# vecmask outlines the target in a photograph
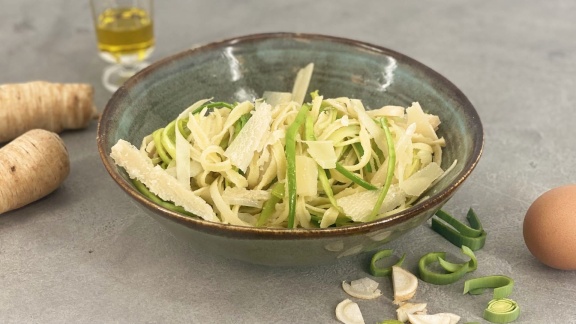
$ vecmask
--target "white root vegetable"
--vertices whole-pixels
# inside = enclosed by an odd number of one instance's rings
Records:
[[[54,83],[42,81],[32,81],[34,82],[0,85],[0,143],[9,141],[30,130],[39,128],[58,133],[68,129],[79,129],[87,127],[92,119],[96,118],[98,114],[93,102],[93,88],[90,84],[78,83]]]
[[[56,190],[67,177],[70,171],[70,164],[68,152],[63,141],[57,133],[39,129],[35,129],[27,132],[0,148],[0,214],[22,207],[43,197]]]

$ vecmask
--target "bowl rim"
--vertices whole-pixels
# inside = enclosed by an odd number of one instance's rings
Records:
[[[164,218],[200,231],[230,237],[260,239],[280,239],[337,237],[372,232],[389,228],[409,220],[426,211],[435,208],[440,208],[454,193],[457,188],[467,179],[478,163],[483,151],[484,143],[484,133],[482,124],[476,109],[461,90],[444,76],[420,62],[408,56],[385,47],[358,40],[336,36],[310,33],[270,32],[237,36],[204,44],[197,45],[155,61],[125,82],[112,96],[107,103],[98,121],[97,132],[97,145],[100,157],[107,171],[117,185],[132,198],[149,210]],[[457,101],[462,103],[475,122],[478,137],[473,143],[471,158],[464,167],[456,179],[447,187],[418,204],[397,213],[389,217],[369,222],[340,227],[318,228],[298,228],[292,229],[284,228],[252,227],[226,224],[207,221],[200,218],[189,217],[170,210],[156,204],[137,191],[120,173],[117,167],[112,161],[105,146],[112,113],[115,108],[115,103],[128,95],[128,89],[135,86],[144,78],[155,70],[169,64],[173,61],[196,53],[212,50],[216,48],[277,38],[287,38],[306,41],[315,40],[342,44],[360,48],[371,52],[393,56],[411,64],[445,85],[451,88],[457,97]]]

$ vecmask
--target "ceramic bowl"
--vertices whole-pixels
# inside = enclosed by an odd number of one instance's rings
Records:
[[[392,50],[358,41],[322,35],[283,33],[271,33],[245,36],[216,42],[186,50],[156,62],[129,79],[111,98],[104,109],[98,128],[97,141],[100,156],[106,169],[116,184],[147,213],[176,235],[190,242],[206,253],[242,260],[257,264],[291,266],[329,263],[341,258],[377,249],[422,224],[450,199],[477,165],[483,149],[483,129],[475,108],[457,87],[438,73],[413,59]],[[231,102],[258,99],[265,90],[290,91],[297,70],[311,62],[316,65],[309,89],[318,89],[326,98],[343,96],[361,99],[367,107],[380,107],[386,104],[409,106],[416,100],[429,112],[440,116],[442,122],[439,135],[444,137],[448,144],[443,153],[444,169],[454,160],[459,160],[456,168],[432,188],[429,198],[391,217],[371,222],[345,227],[321,229],[288,229],[254,228],[221,224],[184,216],[154,204],[136,190],[123,170],[117,168],[110,156],[111,147],[121,138],[138,146],[144,136],[165,125],[192,103],[204,98]]]

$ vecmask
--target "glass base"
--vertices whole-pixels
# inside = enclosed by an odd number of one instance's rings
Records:
[[[145,62],[140,62],[128,67],[120,65],[113,65],[105,68],[102,76],[102,82],[105,88],[111,92],[115,92],[126,81],[136,73],[149,65],[149,63]]]

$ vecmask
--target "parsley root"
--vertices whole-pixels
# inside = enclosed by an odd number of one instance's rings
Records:
[[[61,138],[55,133],[40,129],[35,129],[27,132],[0,148],[0,214],[24,206],[45,196],[57,189],[70,172],[70,164],[68,152]]]
[[[67,129],[79,129],[87,127],[91,119],[97,117],[97,111],[93,103],[93,88],[90,84],[76,83],[54,83],[42,81],[34,81],[29,83],[8,84],[0,85],[0,143],[7,142],[21,135],[27,131],[38,128],[58,133]]]

